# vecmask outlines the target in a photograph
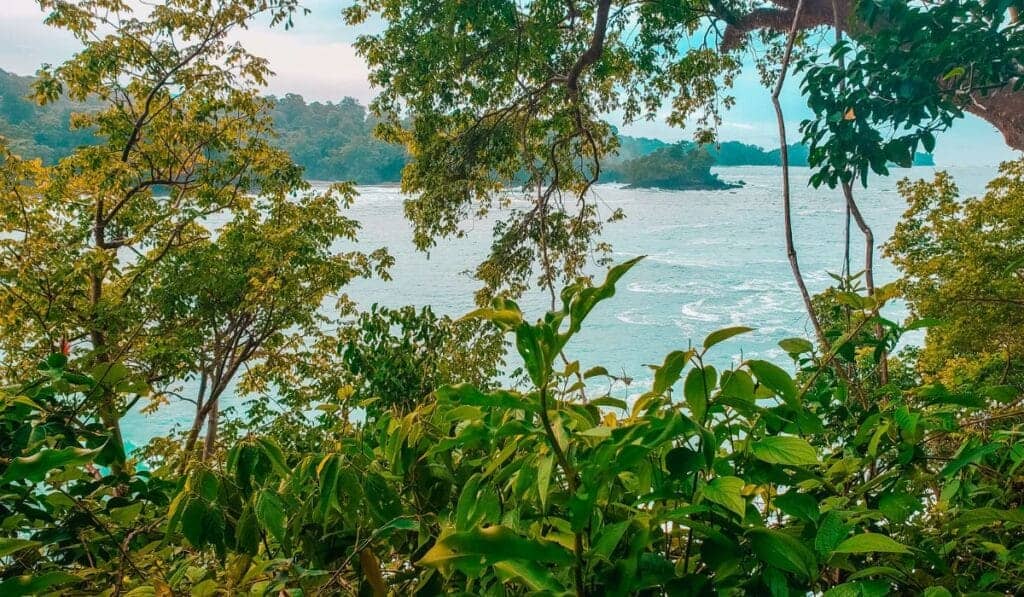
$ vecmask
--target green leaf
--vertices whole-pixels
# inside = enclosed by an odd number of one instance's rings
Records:
[[[285,537],[285,522],[286,518],[283,504],[277,494],[273,491],[268,489],[260,493],[257,499],[255,509],[256,516],[261,525],[279,542],[283,542]]]
[[[838,513],[834,511],[830,511],[825,514],[820,523],[815,539],[815,550],[820,553],[825,554],[831,553],[847,536],[853,528],[853,526],[845,523]]]
[[[884,535],[873,533],[865,533],[856,535],[847,539],[841,543],[835,548],[834,553],[849,553],[853,554],[877,552],[882,553],[909,553],[909,549],[905,546]]]
[[[610,268],[604,282],[599,286],[584,289],[575,296],[566,301],[567,297],[563,295],[563,302],[567,303],[567,311],[571,318],[570,328],[563,336],[563,341],[578,331],[584,319],[599,302],[611,297],[615,294],[615,283],[634,266],[645,257],[639,256]]]
[[[388,536],[394,531],[419,531],[420,525],[416,519],[408,517],[399,517],[389,522],[375,530],[373,534],[374,537]]]
[[[824,593],[824,597],[885,597],[890,594],[890,583],[886,581],[853,581],[834,586]]]
[[[807,522],[816,523],[821,514],[817,502],[812,496],[792,490],[778,496],[774,499],[774,503],[777,508],[783,512],[793,517]]]
[[[721,376],[720,397],[735,398],[749,402],[753,404],[755,400],[755,388],[753,379],[747,371],[736,369],[738,370],[724,371]]]
[[[123,507],[110,508],[110,517],[121,525],[128,526],[137,519],[141,512],[144,504],[140,501]]]
[[[804,439],[795,437],[777,436],[771,436],[754,442],[751,447],[753,455],[760,460],[768,463],[797,466],[812,465],[818,464],[818,458],[816,450]]]
[[[258,438],[256,441],[260,447],[264,456],[278,474],[283,477],[290,475],[291,471],[288,466],[284,457],[282,450],[274,440],[267,438]]]
[[[797,539],[790,535],[777,530],[769,529],[754,529],[750,531],[752,549],[759,559],[770,565],[782,570],[796,574],[808,581],[817,575],[817,560],[813,552]]]
[[[340,464],[340,457],[336,454],[329,454],[320,463],[317,470],[319,487],[318,512],[320,521],[326,525],[328,516],[332,510],[340,510],[340,505],[338,497],[338,485]]]
[[[741,493],[745,483],[742,479],[732,476],[716,477],[704,487],[703,494],[705,498],[737,514],[740,518],[744,517],[746,509],[746,502]]]
[[[482,319],[487,320],[506,328],[513,328],[523,322],[522,313],[517,309],[504,309],[480,308],[465,315],[460,319]]]
[[[628,409],[628,403],[623,400],[609,396],[605,396],[588,401],[588,404],[593,406],[613,408],[621,410],[625,410]]]
[[[39,366],[40,370],[46,369],[57,370],[57,371],[62,370],[67,366],[68,358],[61,353],[51,353]]]
[[[243,509],[236,526],[236,548],[241,552],[250,555],[255,555],[259,549],[260,536],[257,518],[252,506],[247,503]]]
[[[380,474],[373,473],[365,477],[363,483],[368,504],[371,512],[379,522],[383,523],[399,517],[403,514],[401,500],[394,490]]]
[[[969,528],[974,527],[987,526],[996,523],[1005,523],[1024,524],[1024,510],[1005,510],[987,507],[965,511],[957,517],[953,522],[953,527],[964,527]]]
[[[564,594],[565,588],[555,578],[549,570],[532,561],[520,560],[504,560],[493,565],[503,580],[519,579],[532,591],[547,594]]]
[[[451,534],[439,539],[431,549],[419,560],[418,565],[430,567],[438,567],[449,565],[469,564],[471,568],[478,564],[486,566],[509,560],[521,560],[559,564],[569,564],[573,559],[572,554],[558,543],[522,537],[507,527],[496,525]]]
[[[55,586],[83,580],[76,576],[62,572],[53,571],[40,574],[30,574],[9,578],[0,583],[0,595],[7,597],[17,597],[40,594]]]
[[[754,328],[743,326],[737,326],[720,329],[712,332],[704,339],[703,346],[705,351],[718,344],[735,336],[752,331]]]
[[[587,437],[606,438],[611,436],[612,432],[612,428],[602,425],[598,425],[576,433],[577,436]]]
[[[538,492],[542,508],[545,508],[548,496],[549,488],[553,466],[553,459],[550,454],[538,457],[537,464],[538,477],[537,475]]]
[[[197,478],[194,483],[193,487],[199,490],[200,495],[206,500],[210,502],[216,501],[219,489],[219,481],[212,471],[205,469],[198,469],[195,474]]]
[[[962,469],[972,464],[977,464],[987,455],[999,450],[1001,446],[997,443],[990,443],[981,446],[970,448],[965,446],[957,455],[954,459],[947,463],[940,473],[941,476],[946,477],[954,475]]]
[[[197,498],[189,498],[185,506],[181,518],[181,527],[182,533],[189,542],[196,547],[203,547],[205,543],[206,532],[205,527],[205,520],[207,508],[201,499]]]
[[[447,402],[456,405],[461,405],[530,411],[536,411],[535,406],[516,393],[502,390],[486,393],[482,392],[471,384],[464,383],[438,388],[435,393],[439,401]]]
[[[849,575],[849,580],[856,580],[875,577],[884,577],[899,581],[905,578],[905,572],[890,566],[870,566],[868,567],[859,569]]]
[[[37,547],[43,545],[39,542],[25,539],[3,537],[5,538],[0,538],[0,557],[4,557],[30,547]]]
[[[802,338],[788,338],[778,342],[778,346],[791,355],[796,355],[813,352],[813,346],[811,342]]]
[[[91,377],[97,383],[111,388],[129,376],[130,372],[125,366],[119,363],[100,363],[94,367],[91,373]]]
[[[695,421],[703,421],[708,408],[708,398],[717,382],[717,374],[714,368],[709,365],[701,369],[695,368],[690,370],[684,383],[684,396]]]
[[[600,531],[589,552],[591,557],[609,562],[612,562],[612,554],[632,522],[627,520],[604,526]]]
[[[957,66],[948,71],[942,76],[942,80],[945,81],[957,77],[962,76],[967,72],[963,66]]]
[[[480,484],[482,477],[480,473],[476,473],[469,478],[463,486],[456,505],[455,528],[458,530],[467,530],[482,521],[473,517],[479,500],[479,494]]]
[[[787,403],[792,405],[796,402],[797,396],[797,391],[791,376],[779,367],[767,361],[759,360],[750,360],[748,365],[759,383],[770,389]]]
[[[652,393],[657,394],[662,394],[673,386],[679,379],[682,371],[690,357],[693,355],[693,351],[672,351],[666,357],[663,364],[656,369],[652,389]]]
[[[923,509],[923,504],[921,499],[909,494],[900,493],[898,494],[886,494],[880,499],[878,508],[890,521],[898,523],[906,522],[913,513]]]
[[[699,470],[701,463],[701,457],[697,452],[690,448],[685,446],[682,446],[671,449],[665,456],[665,461],[666,467],[671,474],[681,476]]]
[[[82,448],[69,447],[61,449],[45,449],[30,456],[16,458],[12,460],[0,481],[2,483],[18,480],[24,480],[36,482],[42,481],[50,471],[63,467],[84,465],[91,462],[102,451],[102,447],[90,450]]]

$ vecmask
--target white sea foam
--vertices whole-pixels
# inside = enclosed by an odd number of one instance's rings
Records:
[[[685,304],[681,306],[680,311],[684,318],[697,321],[708,322],[713,322],[720,321],[721,317],[716,314],[699,310],[704,306],[705,298],[700,300]]]
[[[685,294],[709,296],[717,296],[719,291],[714,284],[706,281],[680,282],[675,283],[640,281],[630,282],[627,288],[630,292],[650,294]]]
[[[653,326],[660,325],[658,321],[642,313],[637,309],[631,309],[616,314],[616,319],[621,322],[630,325]]]

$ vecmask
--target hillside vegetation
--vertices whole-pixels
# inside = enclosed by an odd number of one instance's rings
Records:
[[[376,122],[355,99],[345,98],[338,102],[308,102],[299,95],[287,94],[282,97],[267,97],[268,109],[273,121],[274,145],[286,151],[312,180],[335,181],[353,181],[359,184],[392,184],[400,182],[403,168],[409,159],[402,145],[382,141],[373,135]],[[633,186],[673,189],[717,189],[730,187],[710,172],[711,166],[780,165],[779,152],[734,141],[708,145],[701,151],[692,143],[671,144],[660,140],[622,135],[617,155],[608,161],[602,178],[603,182],[624,182]],[[40,106],[30,99],[33,77],[19,76],[0,69],[0,131],[13,151],[25,157],[38,157],[51,165],[77,148],[95,141],[91,131],[70,126],[73,112],[97,109],[96,101],[72,102],[63,97],[52,103]],[[792,166],[807,166],[807,149],[801,145],[793,145],[790,152]],[[930,155],[917,154],[914,165],[931,165]]]

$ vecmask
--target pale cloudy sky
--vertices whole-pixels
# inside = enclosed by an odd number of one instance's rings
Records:
[[[371,23],[359,29],[345,26],[339,13],[348,0],[306,0],[303,4],[312,11],[310,15],[298,17],[292,30],[270,29],[263,23],[255,23],[238,37],[249,50],[268,58],[276,74],[267,91],[279,95],[289,92],[301,94],[308,100],[336,101],[346,96],[354,97],[365,104],[374,94],[366,79],[367,68],[350,46],[356,36],[380,25]],[[0,0],[0,68],[20,74],[33,74],[41,63],[58,63],[76,50],[77,44],[68,33],[47,27],[42,23],[43,17],[34,0]],[[737,140],[769,147],[777,144],[774,115],[768,92],[760,86],[753,68],[748,68],[738,80],[733,90],[738,103],[726,116],[720,135],[723,140]],[[940,136],[935,157],[938,165],[991,165],[1018,155],[1008,149],[997,131],[981,119],[969,117],[948,133]],[[624,133],[672,140],[690,138],[691,131],[671,128],[662,121],[638,123],[622,129]],[[784,100],[787,115],[793,119],[791,137],[797,139],[796,123],[808,114],[796,92],[797,86],[794,79]]]

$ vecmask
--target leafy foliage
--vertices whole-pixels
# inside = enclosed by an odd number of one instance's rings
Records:
[[[990,183],[984,197],[963,201],[949,174],[939,173],[933,181],[902,182],[899,189],[908,203],[908,209],[885,250],[905,273],[901,288],[914,312],[922,318],[942,319],[942,324],[928,329],[928,341],[920,362],[925,371],[953,388],[981,378],[995,384],[1011,383],[1020,389],[1024,383],[1021,373],[1024,350],[1019,333],[1024,293],[1022,274],[1024,255],[1018,241],[1024,233],[1021,208],[1024,189],[1024,161],[1004,163],[998,177]]]
[[[815,116],[801,123],[805,141],[810,145],[810,163],[817,171],[812,180],[813,185],[849,183],[859,177],[866,186],[869,172],[886,176],[889,162],[908,167],[919,147],[930,153],[936,145],[935,132],[947,130],[969,110],[974,109],[1002,129],[1012,145],[1020,142],[1014,113],[1019,112],[1022,83],[1019,60],[1024,52],[1024,30],[1016,16],[1022,7],[1019,1],[995,2],[969,1],[929,4],[869,0],[853,3],[846,22],[858,24],[851,28],[852,38],[833,43],[825,56],[812,55],[800,65],[806,71],[802,89]]]
[[[562,307],[531,324],[512,301],[501,300],[472,314],[512,334],[531,385],[505,391],[463,383],[441,387],[417,404],[380,404],[376,415],[361,423],[328,418],[310,422],[318,437],[310,446],[253,434],[239,438],[223,462],[191,467],[182,481],[162,481],[166,468],[135,475],[126,494],[115,478],[88,474],[103,452],[102,428],[72,428],[73,419],[55,405],[76,410],[73,393],[88,393],[96,381],[71,372],[59,354],[40,365],[41,380],[9,396],[3,415],[9,437],[40,438],[20,446],[1,478],[7,509],[10,553],[67,554],[33,559],[22,556],[3,578],[37,577],[84,589],[116,576],[126,588],[203,592],[211,590],[408,593],[532,591],[633,594],[654,589],[739,592],[962,591],[976,588],[1012,592],[1019,588],[1021,508],[1018,468],[1024,463],[1012,424],[992,420],[985,436],[972,432],[973,419],[985,409],[933,385],[905,389],[893,400],[862,402],[832,370],[807,360],[796,380],[767,361],[749,361],[719,373],[704,360],[718,342],[749,330],[736,327],[712,333],[699,349],[672,352],[657,369],[653,387],[629,403],[593,391],[605,373],[559,357],[590,313],[609,297],[635,260],[612,269],[602,285],[575,284],[562,292]],[[74,532],[96,532],[88,554],[62,545],[39,509],[76,508],[87,514]],[[22,431],[31,420],[46,421],[35,434]],[[876,318],[877,304],[858,312],[869,321]],[[56,489],[71,500],[46,497]]]
[[[752,331],[742,325],[714,331],[697,346],[672,351],[654,368],[651,384],[630,396],[604,367],[571,359],[572,342],[640,258],[611,267],[601,283],[580,275],[573,256],[597,229],[587,215],[541,205],[539,222],[512,218],[484,272],[493,285],[520,288],[536,247],[570,260],[554,276],[548,253],[540,272],[552,293],[552,310],[532,320],[505,294],[456,321],[411,308],[362,312],[340,296],[341,322],[318,309],[352,277],[385,273],[387,254],[338,250],[359,228],[339,211],[353,196],[349,185],[312,193],[294,162],[268,142],[271,125],[254,87],[268,74],[264,62],[225,40],[258,13],[287,25],[297,5],[289,0],[171,0],[136,19],[119,0],[43,1],[51,20],[83,39],[84,52],[36,81],[42,100],[100,98],[102,109],[76,118],[99,138],[51,167],[4,152],[0,172],[4,378],[13,384],[0,394],[0,594],[684,594],[1017,594],[1024,591],[1024,458],[1020,387],[975,368],[953,381],[926,367],[933,354],[983,360],[993,344],[1010,355],[1013,323],[963,306],[957,299],[966,287],[1012,304],[1017,279],[1021,164],[1009,164],[984,199],[961,206],[949,178],[902,186],[912,206],[889,249],[909,275],[901,285],[919,318],[903,326],[881,315],[896,286],[859,295],[855,275],[816,299],[825,312],[822,347],[797,337],[780,342],[796,373],[759,358],[739,360],[721,371],[710,362],[723,341]],[[413,141],[410,185],[425,192],[408,206],[421,227],[451,226],[472,201],[496,198],[495,182],[526,167],[544,202],[568,189],[583,197],[597,170],[566,170],[584,137],[595,161],[614,144],[580,97],[634,110],[652,107],[678,76],[697,87],[681,92],[682,110],[714,106],[714,74],[728,74],[735,65],[702,51],[675,58],[676,46],[704,13],[691,6],[644,4],[611,16],[608,1],[582,7],[564,28],[563,3],[415,5],[386,1],[355,4],[350,20],[381,9],[392,22],[380,38],[361,41],[379,77],[396,76],[381,100],[385,133]],[[119,436],[123,415],[138,402],[188,373],[200,377],[195,419],[209,432],[202,459],[171,438],[158,438],[142,453],[129,454]],[[220,394],[242,367],[249,407],[217,436]],[[930,327],[924,360],[890,356],[906,331]],[[490,112],[521,90],[519,74],[534,84],[567,68],[507,115]],[[606,23],[607,52],[590,53],[576,18]],[[500,377],[506,337],[526,374],[519,384]],[[522,64],[489,52],[467,65],[464,50],[529,49]],[[407,130],[394,109],[411,94],[416,117]],[[485,75],[503,80],[490,97],[474,84]],[[655,79],[635,84],[633,64]],[[552,222],[565,234],[544,245]],[[625,86],[622,105],[610,96],[615,85]],[[624,32],[642,15],[635,40]],[[874,375],[884,361],[893,375]]]

